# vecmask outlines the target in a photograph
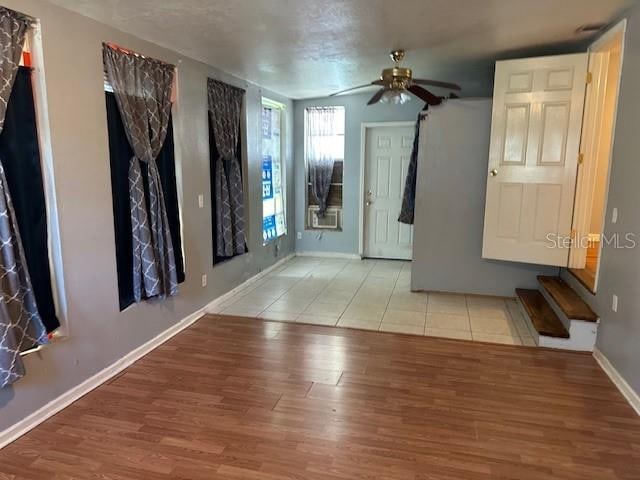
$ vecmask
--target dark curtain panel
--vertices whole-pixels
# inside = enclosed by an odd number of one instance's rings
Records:
[[[14,208],[38,310],[48,333],[55,330],[60,324],[56,316],[52,290],[48,245],[47,216],[35,111],[30,68],[20,67],[8,102],[4,128],[0,136],[0,158],[5,171],[7,181]]]
[[[120,309],[123,310],[134,302],[132,269],[133,261],[129,196],[128,163],[122,160],[132,158],[133,153],[126,135],[114,94],[106,91],[106,101],[111,171],[112,195],[114,219]],[[184,262],[182,254],[179,210],[175,171],[174,146],[172,123],[170,119],[165,141],[156,161],[163,190],[168,220],[174,251],[178,282],[182,283],[185,279]],[[147,165],[142,161],[141,166],[145,191],[149,188],[146,173]],[[144,196],[148,201],[149,195]]]
[[[422,113],[418,115],[418,117],[414,129],[415,134],[410,158],[410,162],[407,171],[403,193],[401,210],[398,219],[399,222],[407,224],[414,224],[415,201],[417,176],[417,165],[419,149],[419,138],[420,124],[422,117]]]
[[[218,220],[216,216],[216,189],[215,166],[219,157],[219,153],[216,146],[214,131],[210,115],[207,115],[208,119],[209,127],[210,164],[210,176],[212,213],[212,227],[213,253],[214,265],[230,259],[238,255],[224,256],[218,255],[216,226]],[[239,138],[236,148],[236,158],[241,159],[242,157],[241,138]],[[228,162],[224,163],[226,173],[228,173]],[[242,172],[242,163],[240,160],[239,165]],[[245,243],[245,245],[245,252],[249,251]]]

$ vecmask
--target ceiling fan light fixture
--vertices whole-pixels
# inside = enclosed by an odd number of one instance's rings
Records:
[[[399,66],[404,57],[404,50],[393,50],[390,55],[395,65],[391,68],[383,69],[380,77],[368,84],[354,87],[332,93],[330,96],[335,96],[363,88],[375,86],[379,88],[366,104],[373,105],[379,102],[386,104],[402,105],[411,100],[411,95],[415,96],[429,105],[437,105],[441,103],[444,97],[435,95],[422,86],[426,85],[457,91],[462,89],[454,83],[418,78],[413,78],[412,69]]]
[[[402,90],[394,89],[386,90],[379,101],[386,104],[402,105],[410,101],[411,97],[406,91]]]

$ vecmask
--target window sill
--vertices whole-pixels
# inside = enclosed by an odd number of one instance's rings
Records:
[[[305,231],[322,232],[341,232],[344,230],[340,227],[336,228],[316,228],[309,226],[305,226]]]
[[[39,345],[24,351],[20,353],[20,356],[23,357],[39,352],[44,349],[48,347],[59,343],[68,339],[68,336],[62,334],[56,330],[51,335],[49,341],[50,343],[46,345]]]
[[[286,236],[288,232],[285,229],[285,232],[276,237],[264,242],[264,240],[262,246],[264,247],[269,245]]]

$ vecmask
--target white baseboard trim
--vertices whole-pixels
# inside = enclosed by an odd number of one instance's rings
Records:
[[[12,426],[0,433],[0,449],[12,442],[75,401],[109,380],[142,357],[192,324],[204,315],[204,309],[200,309],[183,319],[144,344],[138,347],[91,377],[77,385]]]
[[[249,286],[278,268],[297,255],[295,253],[291,253],[274,264],[251,277],[236,287],[222,295],[218,297],[207,305],[204,308],[205,313],[214,313],[218,310],[215,308],[230,298],[234,296],[238,293],[244,290]]]
[[[626,381],[604,355],[596,346],[593,352],[593,356],[604,371],[609,377],[639,416],[640,416],[640,397]]]
[[[181,320],[149,341],[133,350],[115,362],[66,392],[15,424],[0,433],[0,449],[17,439],[69,405],[115,376],[129,366],[203,317],[212,307],[246,287],[276,268],[286,261],[295,256],[295,254],[290,254],[268,268],[248,279],[236,288],[217,298],[207,305]]]
[[[315,257],[328,258],[351,259],[355,259],[360,260],[361,256],[357,254],[343,253],[335,252],[313,251],[298,251],[295,256],[306,257]]]

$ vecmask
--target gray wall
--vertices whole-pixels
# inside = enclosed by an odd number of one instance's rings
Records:
[[[414,121],[424,103],[415,99],[402,106],[395,106],[380,104],[366,106],[367,102],[375,90],[366,94],[348,95],[328,98],[294,101],[295,169],[296,195],[296,230],[302,234],[302,238],[296,240],[296,250],[302,252],[334,252],[352,254],[358,254],[359,191],[361,143],[361,123],[367,122]],[[317,230],[305,230],[305,190],[304,131],[304,109],[310,106],[328,106],[326,105],[345,106],[345,148],[343,202],[343,230],[339,232],[324,232],[320,235]]]
[[[609,189],[604,230],[605,236],[634,234],[637,245],[632,249],[616,248],[612,245],[603,245],[597,294],[593,295],[588,292],[569,274],[564,271],[563,276],[578,290],[600,316],[601,320],[598,333],[597,346],[635,391],[640,394],[640,297],[638,293],[640,285],[640,199],[638,187],[640,180],[640,136],[638,130],[640,111],[637,89],[640,84],[640,7],[636,7],[629,14],[624,50],[621,85],[615,132]],[[613,293],[619,296],[618,311],[613,313],[611,306]],[[612,210],[616,206],[619,214],[617,223],[611,224]]]
[[[412,290],[440,291],[505,296],[514,296],[515,287],[537,288],[536,276],[540,274],[557,274],[558,268],[482,259],[482,245],[486,182],[491,121],[491,99],[471,99],[466,100],[453,100],[433,109],[427,120],[427,137],[434,141],[422,141],[417,185],[412,276]]]
[[[27,376],[12,387],[0,391],[0,432],[141,345],[222,294],[276,261],[274,244],[262,248],[260,111],[261,91],[258,87],[228,76],[213,68],[39,0],[5,0],[2,4],[41,19],[55,185],[58,205],[69,331],[69,338],[26,358]],[[165,302],[147,302],[119,312],[117,287],[107,131],[101,52],[102,41],[110,41],[177,65],[179,73],[177,107],[174,119],[178,182],[183,194],[182,217],[187,279],[178,296]],[[246,88],[247,179],[248,191],[248,240],[250,253],[212,269],[212,256],[206,80],[208,75]],[[293,251],[293,202],[289,202],[290,235],[281,240],[280,257]],[[293,193],[292,135],[287,143],[287,185],[289,193]],[[287,104],[289,111],[287,131],[292,132],[292,102],[273,94],[265,94]],[[205,194],[206,207],[198,210],[197,193]],[[200,285],[202,273],[208,274],[209,282],[205,289]]]

